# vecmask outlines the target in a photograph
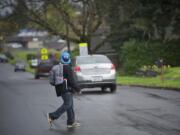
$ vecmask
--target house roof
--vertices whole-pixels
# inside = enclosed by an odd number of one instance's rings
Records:
[[[45,43],[44,45],[49,48],[53,48],[57,50],[62,50],[65,46],[66,48],[66,43],[54,42],[47,42],[49,43]]]

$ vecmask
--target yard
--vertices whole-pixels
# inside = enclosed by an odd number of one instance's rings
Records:
[[[138,86],[153,87],[173,89],[180,89],[180,67],[173,67],[169,69],[168,72],[163,75],[163,78],[165,79],[162,80],[160,75],[156,77],[143,77],[127,76],[121,76],[120,73],[117,77],[117,83],[121,85],[131,85]]]

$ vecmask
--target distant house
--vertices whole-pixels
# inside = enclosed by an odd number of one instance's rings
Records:
[[[26,47],[30,49],[35,49],[43,47],[43,41],[32,41],[34,40],[27,42]]]
[[[13,36],[15,37],[10,37],[5,41],[8,43],[17,43],[21,44],[24,48],[32,49],[39,48],[43,46],[43,41],[40,40],[36,38],[30,37],[21,37]]]
[[[52,39],[47,40],[44,42],[44,46],[50,49],[52,48],[57,50],[61,52],[61,51],[68,50],[67,47],[67,42],[59,37],[53,36],[55,37],[50,38]],[[73,43],[70,43],[70,49],[73,50],[75,46]]]
[[[43,45],[44,38],[45,40],[48,35],[47,32],[42,31],[28,30],[24,29],[26,30],[22,30],[17,34],[8,38],[7,38],[6,42],[9,43],[17,43],[21,44],[24,48],[32,49],[41,48]]]

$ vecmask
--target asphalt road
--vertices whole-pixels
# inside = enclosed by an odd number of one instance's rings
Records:
[[[85,91],[80,95],[75,95],[74,98],[76,117],[81,124],[81,128],[71,129],[66,129],[66,114],[56,121],[52,129],[49,129],[46,118],[46,113],[54,111],[62,103],[61,99],[56,97],[54,88],[48,84],[48,80],[44,78],[35,81],[32,74],[24,72],[14,72],[13,67],[8,64],[4,64],[0,63],[0,135],[72,135],[70,134],[77,135],[180,135],[180,92],[168,90],[159,90],[135,87],[119,86],[117,92],[113,94],[111,93],[102,93],[98,91],[101,89],[90,89]]]

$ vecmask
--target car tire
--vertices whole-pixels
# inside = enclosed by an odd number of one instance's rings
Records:
[[[103,93],[106,92],[107,87],[103,86],[102,85],[101,90]]]
[[[35,75],[35,79],[39,79],[40,78],[39,75]]]
[[[77,90],[76,88],[76,93],[81,94],[81,92],[82,92],[80,88],[78,88]]]
[[[111,94],[112,93],[116,92],[116,84],[112,85],[110,87]]]

